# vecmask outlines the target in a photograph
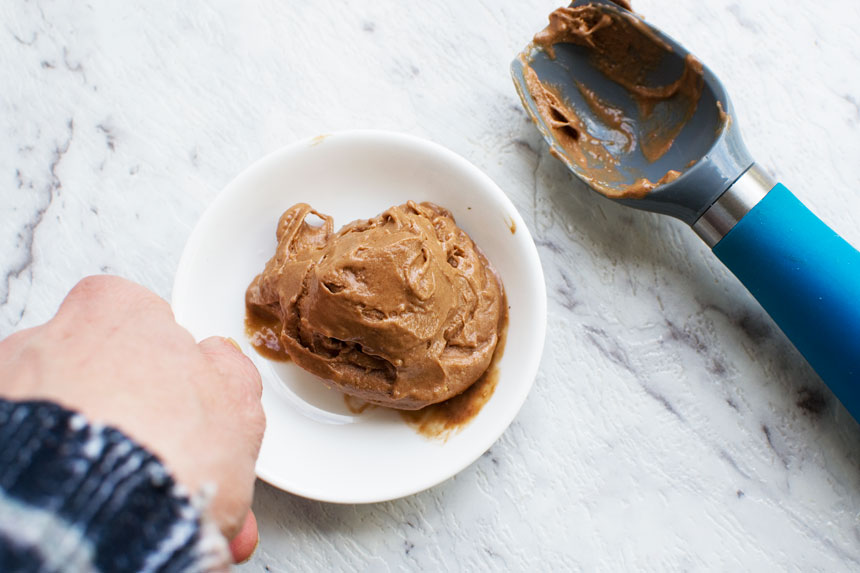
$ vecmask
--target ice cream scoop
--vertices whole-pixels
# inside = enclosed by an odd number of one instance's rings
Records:
[[[804,206],[786,187],[773,181],[764,169],[756,165],[743,143],[729,96],[716,76],[683,47],[630,11],[629,4],[607,0],[580,0],[551,14],[550,23],[511,64],[514,82],[525,107],[557,158],[594,190],[614,201],[640,209],[671,215],[687,223],[746,286],[853,415],[860,421],[860,254]]]
[[[390,208],[376,217],[354,221],[334,233],[332,218],[302,203],[289,208],[281,217],[277,229],[278,245],[275,254],[245,292],[249,311],[276,319],[279,340],[289,357],[301,367],[329,381],[344,392],[375,404],[411,411],[459,395],[483,375],[492,361],[506,313],[502,284],[485,257],[446,209],[431,203],[408,203]]]

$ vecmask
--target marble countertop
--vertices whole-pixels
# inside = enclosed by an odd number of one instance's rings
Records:
[[[296,139],[347,128],[379,128],[407,132],[439,142],[471,160],[498,183],[522,213],[537,242],[545,271],[550,305],[547,344],[534,390],[513,425],[485,455],[453,479],[413,497],[376,505],[341,507],[297,498],[259,482],[254,506],[261,528],[261,548],[242,571],[400,570],[857,570],[860,566],[860,429],[752,298],[688,227],[674,220],[621,207],[590,193],[552,157],[521,109],[508,72],[508,63],[558,4],[550,0],[320,1],[57,2],[33,0],[0,4],[0,213],[0,336],[48,319],[69,287],[86,274],[113,273],[137,280],[167,298],[183,244],[202,211],[224,185],[255,159]],[[724,82],[735,104],[738,122],[753,155],[848,241],[860,246],[860,4],[846,0],[788,3],[781,0],[635,0],[634,6],[707,63]]]

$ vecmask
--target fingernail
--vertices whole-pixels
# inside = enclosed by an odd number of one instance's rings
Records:
[[[225,337],[225,340],[231,344],[238,350],[241,352],[243,351],[237,341],[230,337]]]

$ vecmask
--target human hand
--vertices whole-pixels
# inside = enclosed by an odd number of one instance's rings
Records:
[[[86,277],[71,290],[54,318],[43,325],[18,332],[0,342],[0,395],[14,400],[41,399],[53,401],[85,415],[89,420],[115,426],[157,455],[177,480],[195,494],[207,483],[217,486],[209,513],[231,544],[234,557],[238,562],[251,555],[257,540],[256,523],[249,509],[253,493],[254,467],[266,423],[260,401],[262,388],[260,376],[252,362],[229,340],[213,336],[197,344],[188,332],[176,324],[168,303],[143,287],[115,276]]]

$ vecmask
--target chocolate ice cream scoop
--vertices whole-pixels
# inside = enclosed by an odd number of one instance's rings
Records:
[[[289,357],[301,367],[334,383],[342,391],[372,403],[411,411],[453,397],[471,386],[488,368],[499,339],[499,330],[506,310],[502,284],[489,263],[446,209],[430,203],[409,203],[391,208],[374,218],[355,221],[334,233],[331,218],[302,203],[284,212],[277,227],[278,250],[245,292],[248,311],[280,322],[279,340]],[[323,222],[316,227],[306,220],[313,214]]]
[[[549,14],[549,24],[511,64],[518,95],[555,156],[564,162],[579,179],[609,199],[639,209],[671,215],[687,223],[747,287],[856,418],[860,418],[860,253],[805,207],[784,185],[777,184],[765,169],[755,163],[743,143],[727,91],[714,74],[682,46],[632,12],[624,0],[578,0]]]

